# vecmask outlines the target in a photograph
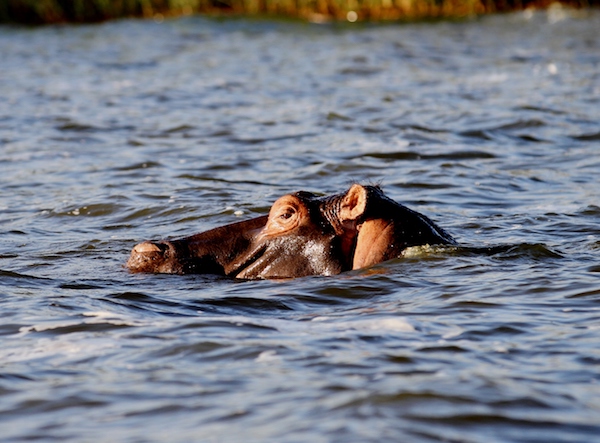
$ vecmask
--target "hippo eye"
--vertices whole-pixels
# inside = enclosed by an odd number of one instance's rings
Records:
[[[265,227],[262,232],[262,235],[273,236],[280,236],[296,228],[301,224],[307,222],[308,218],[308,208],[296,196],[290,195],[286,195],[277,200],[273,205],[269,214],[269,218]]]
[[[286,220],[291,218],[296,212],[294,208],[290,207],[287,207],[279,216],[279,218],[284,219]]]

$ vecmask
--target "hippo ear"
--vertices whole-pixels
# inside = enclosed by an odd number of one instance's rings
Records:
[[[348,191],[342,201],[340,209],[340,219],[343,221],[354,221],[364,214],[367,202],[367,190],[362,186],[358,184],[354,184]]]

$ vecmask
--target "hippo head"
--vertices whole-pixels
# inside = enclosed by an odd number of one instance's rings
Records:
[[[336,216],[344,198],[343,194],[322,198],[308,192],[301,191],[281,197],[273,205],[268,215],[227,225],[178,240],[143,242],[133,248],[127,267],[134,272],[167,273],[211,273],[246,279],[263,278],[286,278],[313,275],[334,275],[351,268],[351,256],[355,234],[352,221],[348,221],[346,226]]]
[[[127,265],[132,272],[168,273],[211,273],[246,279],[265,278],[288,278],[312,275],[330,275],[375,264],[400,256],[406,247],[430,244],[443,244],[454,243],[452,237],[426,217],[390,199],[376,186],[366,186],[355,184],[345,193],[322,197],[303,191],[281,197],[272,206],[269,215],[227,225],[185,238],[169,241],[143,242],[134,247]]]

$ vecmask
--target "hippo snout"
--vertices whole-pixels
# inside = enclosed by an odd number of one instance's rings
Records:
[[[173,260],[174,254],[174,247],[168,242],[155,242],[145,241],[134,246],[129,259],[126,265],[129,270],[133,272],[156,273],[179,273],[180,271]]]

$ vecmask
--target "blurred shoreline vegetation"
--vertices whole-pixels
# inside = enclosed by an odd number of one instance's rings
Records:
[[[539,9],[557,6],[566,6],[575,8],[600,7],[600,0],[565,0],[557,2],[550,0],[0,0],[0,23],[42,24],[99,22],[113,19],[137,17],[161,20],[167,17],[197,14],[216,15],[288,17],[317,22],[336,21],[408,21],[440,19],[455,19],[484,14],[516,11],[531,8]]]

